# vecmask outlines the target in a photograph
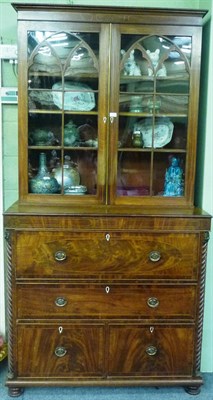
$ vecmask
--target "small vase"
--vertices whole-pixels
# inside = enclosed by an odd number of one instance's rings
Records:
[[[30,180],[30,189],[32,193],[43,194],[51,194],[58,193],[60,189],[60,186],[56,179],[49,173],[47,166],[46,158],[46,154],[44,153],[40,153],[39,160],[39,166],[38,173],[35,177]]]
[[[132,143],[133,147],[139,148],[143,147],[143,142],[142,135],[140,131],[134,131],[132,137]]]

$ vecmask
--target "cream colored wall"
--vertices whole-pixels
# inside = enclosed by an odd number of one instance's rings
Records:
[[[202,165],[198,165],[198,172],[201,168],[201,181],[198,186],[202,187],[201,194],[200,205],[213,216],[213,164],[212,160],[213,148],[213,83],[212,73],[213,69],[213,24],[209,21],[208,21],[204,30],[204,40],[203,46],[204,50],[203,59],[204,59],[201,80],[201,100],[200,109],[201,121],[199,129],[200,143],[203,153],[199,159],[203,159]],[[210,239],[208,247],[206,283],[205,304],[204,323],[202,354],[202,360],[201,367],[203,371],[209,371],[213,372],[213,314],[212,310],[213,288],[213,231],[210,236]],[[213,0],[200,0],[199,4],[200,8],[209,9],[213,10]]]
[[[202,194],[196,197],[199,206],[201,206],[207,211],[213,214],[213,175],[212,160],[213,144],[212,140],[213,122],[213,105],[212,101],[213,83],[211,74],[207,72],[213,70],[213,28],[208,21],[208,29],[204,29],[205,43],[205,60],[207,60],[202,71],[203,76],[201,80],[207,81],[205,85],[201,85],[201,103],[200,110],[201,120],[200,124],[199,157],[197,186],[197,192]],[[2,150],[3,154],[4,184],[3,190],[4,200],[4,207],[1,196],[0,208],[6,208],[18,198],[18,182],[17,178],[18,170],[17,120],[17,105],[4,105],[2,111],[3,128],[2,137],[0,141],[0,156]],[[202,371],[213,372],[213,315],[212,310],[213,284],[213,238],[211,237],[209,244],[206,290],[204,324],[204,332],[202,352]],[[4,0],[4,2],[0,2],[0,37],[2,37],[3,43],[16,43],[17,39],[16,32],[16,14],[12,7],[9,0]],[[207,9],[211,9],[213,0],[176,0],[174,3],[169,0],[151,0],[152,7]],[[130,0],[83,0],[79,1],[71,0],[64,1],[36,0],[34,3],[58,3],[86,5],[98,5],[129,6]],[[5,332],[4,294],[4,290],[2,282],[4,281],[3,258],[2,221],[2,216],[1,214],[0,227],[1,225],[0,238],[0,328],[0,332]],[[10,86],[16,85],[16,79],[13,74],[11,68],[4,64],[4,84]],[[135,0],[131,2],[131,6],[146,7],[150,7],[150,0]],[[25,0],[25,3],[31,3],[33,0]],[[0,179],[1,175],[2,165],[0,165]]]

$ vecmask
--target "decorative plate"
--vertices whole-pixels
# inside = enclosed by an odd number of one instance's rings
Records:
[[[152,141],[152,137],[153,127],[152,122],[154,121],[150,118],[143,120],[140,121],[134,125],[134,131],[138,130],[141,131],[143,140],[143,147],[150,147],[159,148],[163,147],[169,143],[171,141],[173,133],[174,127],[173,123],[171,122],[169,118],[163,117],[155,120],[154,129],[154,133],[153,144]]]
[[[64,193],[70,195],[84,195],[87,191],[87,187],[83,185],[79,185],[75,186],[70,186],[66,188],[65,189]]]
[[[95,98],[94,93],[90,87],[85,84],[76,83],[74,82],[70,83],[66,83],[63,88],[61,81],[53,85],[52,88],[53,91],[52,94],[54,104],[61,110],[63,106],[63,90],[64,92],[64,110],[81,111],[88,111],[92,110],[95,106]]]

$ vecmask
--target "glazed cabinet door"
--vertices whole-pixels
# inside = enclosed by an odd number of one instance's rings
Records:
[[[187,27],[156,26],[150,27],[139,25],[130,26],[122,25],[112,27],[112,44],[113,48],[111,70],[111,123],[110,128],[111,152],[112,157],[110,168],[111,177],[110,192],[110,202],[118,204],[133,204],[166,205],[171,204],[180,206],[193,204],[192,198],[194,179],[196,141],[195,134],[197,126],[196,118],[198,102],[199,62],[198,54],[200,47],[200,29]]]
[[[57,204],[61,202],[69,203],[78,202],[89,204],[103,202],[105,197],[106,146],[106,117],[108,63],[104,62],[108,55],[109,47],[107,46],[109,29],[101,24],[75,23],[46,23],[42,21],[38,23],[32,22],[30,24],[26,22],[20,26],[21,47],[19,64],[20,68],[20,106],[21,110],[20,127],[20,164],[20,175],[21,197],[30,201],[44,203],[48,198],[48,203]]]

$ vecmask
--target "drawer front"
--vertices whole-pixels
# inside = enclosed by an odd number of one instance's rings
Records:
[[[141,317],[156,318],[194,318],[195,314],[196,294],[196,285],[186,285],[182,286],[162,285],[106,285],[94,284],[86,285],[32,284],[17,284],[17,302],[18,318],[60,318],[64,317],[71,318],[81,318],[85,317],[98,318],[137,318]]]
[[[43,377],[67,377],[71,378],[77,376],[102,376],[104,364],[104,326],[100,325],[66,325],[62,326],[56,325],[39,326],[25,325],[19,325],[17,330],[18,332],[17,342],[18,362],[18,373],[19,377]]]
[[[109,375],[146,376],[158,377],[165,376],[184,376],[192,374],[192,370],[194,354],[194,331],[193,327],[165,326],[151,326],[147,327],[133,326],[121,326],[111,325],[109,328]]]
[[[56,277],[60,278],[67,277],[78,279],[88,278],[109,279],[162,278],[176,279],[180,278],[187,279],[197,279],[197,274],[199,259],[199,237],[195,234],[160,234],[112,233],[96,232],[92,233],[82,232],[78,233],[60,232],[45,232],[21,232],[17,234],[17,244],[16,271],[17,277],[29,277],[33,278],[40,277]]]

